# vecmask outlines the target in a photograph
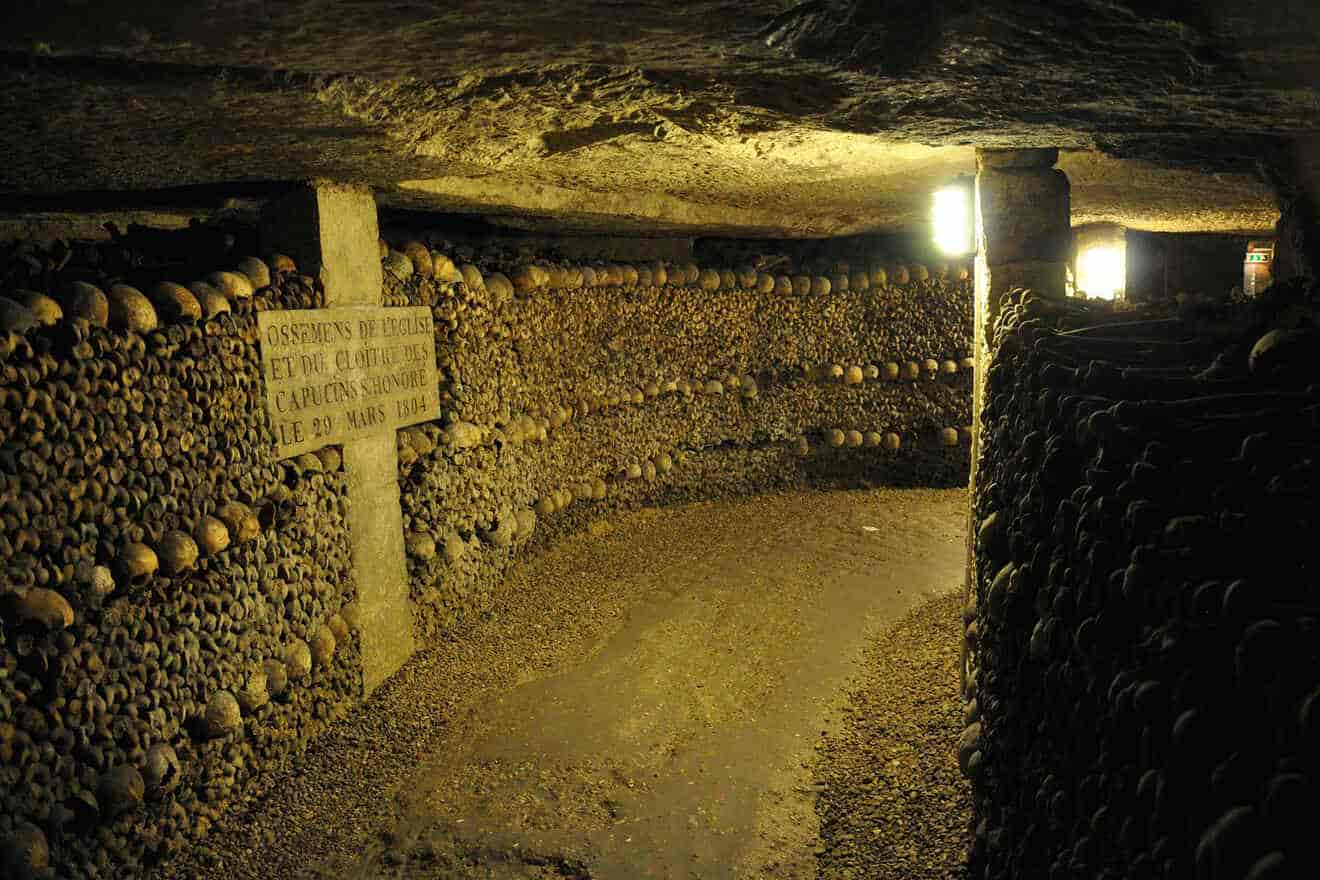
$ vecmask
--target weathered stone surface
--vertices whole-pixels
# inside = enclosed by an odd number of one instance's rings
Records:
[[[289,254],[302,271],[318,275],[325,287],[327,305],[377,305],[382,276],[381,263],[377,255],[378,228],[374,198],[368,188],[321,183],[315,186],[299,188],[263,208],[261,234],[264,245]]]
[[[440,417],[431,310],[424,308],[355,307],[266,311],[258,314],[266,404],[280,459],[305,454],[329,444],[339,444]],[[356,390],[352,397],[336,390],[346,386]],[[319,458],[309,456],[318,470]]]
[[[1067,263],[1063,261],[1028,261],[999,264],[991,270],[994,288],[1001,291],[1017,287],[1023,287],[1038,291],[1064,291],[1066,284]]]
[[[1066,262],[1070,241],[1071,210],[1069,181],[1062,171],[1051,169],[999,169],[986,167],[978,177],[978,189],[987,259],[992,266],[1018,262],[1041,261]]]
[[[348,473],[350,497],[349,521],[353,542],[353,563],[358,576],[364,689],[369,692],[396,671],[413,651],[412,620],[404,560],[403,533],[396,465],[395,438],[391,435],[346,443],[344,447],[345,467]]]
[[[808,4],[702,2],[631,9],[628,27],[620,27],[614,4],[586,0],[567,17],[531,0],[493,4],[462,0],[437,13],[424,5],[377,16],[343,0],[294,5],[257,18],[238,0],[213,3],[204,19],[185,7],[159,14],[120,0],[88,7],[72,29],[59,5],[29,4],[8,20],[0,45],[15,54],[0,71],[13,123],[0,136],[9,163],[0,171],[0,191],[125,190],[238,180],[303,180],[320,176],[369,182],[392,204],[499,214],[525,224],[572,223],[599,229],[623,223],[693,229],[754,228],[821,234],[906,222],[925,215],[924,192],[971,166],[969,144],[1104,150],[1109,155],[1234,172],[1235,179],[1173,176],[1123,185],[1120,201],[1147,223],[1212,222],[1222,229],[1270,225],[1268,192],[1241,174],[1263,131],[1285,133],[1314,130],[1317,11],[1306,0],[1287,0],[1270,15],[1244,15],[1224,4],[962,4],[861,0]],[[455,39],[455,33],[499,33],[498,52],[487,41]],[[1213,200],[1187,198],[1187,187],[1207,186]],[[84,132],[97,132],[92,162]],[[1109,201],[1112,189],[1097,185],[1096,198]],[[942,143],[948,153],[910,147]],[[1091,212],[1080,186],[1077,207]],[[101,89],[96,103],[77,98]]]
[[[342,463],[347,476],[351,554],[358,587],[358,600],[341,612],[349,625],[360,633],[363,688],[368,694],[398,669],[413,651],[412,613],[409,606],[397,472],[396,435],[391,429],[342,443]],[[261,225],[265,247],[290,254],[301,269],[318,273],[325,287],[325,304],[330,307],[381,306],[382,298],[381,242],[374,198],[368,188],[318,184],[295,190],[264,211]],[[312,652],[307,644],[299,641],[294,662],[285,661],[290,680],[297,681],[312,669]],[[328,630],[329,651],[333,654],[335,638]],[[435,368],[432,350],[427,348],[430,370]]]
[[[977,154],[978,170],[985,169],[1005,170],[1010,169],[1052,169],[1058,161],[1059,153],[1058,148],[1030,148],[1028,149],[980,149]]]

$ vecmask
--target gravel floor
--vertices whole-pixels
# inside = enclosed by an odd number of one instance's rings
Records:
[[[812,750],[847,700],[846,685],[871,634],[939,594],[962,571],[965,494],[959,490],[809,492],[634,512],[565,540],[511,572],[496,601],[499,612],[475,623],[457,640],[430,647],[311,750],[302,764],[272,782],[265,797],[236,805],[201,846],[156,872],[159,878],[407,877],[412,878],[811,878],[832,860],[820,851]],[[946,606],[947,626],[931,625],[930,637],[952,649],[958,618],[956,603]],[[950,655],[945,688],[956,688],[956,658]]]
[[[817,802],[822,842],[817,852],[818,877],[827,880],[963,880],[968,876],[964,864],[971,810],[971,793],[956,764],[956,743],[961,730],[961,711],[957,695],[961,606],[960,591],[927,603],[909,613],[866,648],[862,671],[844,709],[841,728],[824,735],[815,768],[821,795]]]

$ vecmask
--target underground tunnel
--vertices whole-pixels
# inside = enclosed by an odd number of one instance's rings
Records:
[[[1315,557],[1320,470],[1320,15],[1313,3],[1133,2],[577,2],[88,4],[67,0],[0,12],[0,613],[0,878],[628,878],[1300,880],[1320,875],[1308,835],[1320,788],[1320,614]]]

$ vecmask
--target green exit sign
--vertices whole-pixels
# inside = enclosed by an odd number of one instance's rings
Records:
[[[1246,256],[1246,262],[1253,263],[1263,263],[1270,262],[1270,259],[1268,255],[1263,253],[1248,253]]]

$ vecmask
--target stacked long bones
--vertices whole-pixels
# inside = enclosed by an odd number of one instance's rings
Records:
[[[1309,327],[1253,325],[1251,308],[1216,323],[1103,314],[1017,292],[1008,297],[996,328],[983,425],[985,433],[975,505],[978,528],[977,580],[966,615],[966,724],[959,756],[976,794],[974,877],[1060,877],[1273,878],[1309,876],[1314,867],[1306,819],[1320,780],[1320,608],[1315,590],[1320,386],[1316,386],[1314,304]]]
[[[117,263],[25,255],[37,268],[0,298],[0,477],[5,485],[0,553],[6,564],[0,633],[0,831],[5,869],[15,876],[121,877],[178,852],[204,834],[235,796],[252,796],[361,696],[355,594],[346,521],[346,478],[335,446],[278,462],[266,414],[254,315],[264,308],[321,308],[325,294],[286,257],[246,258],[192,281]],[[966,469],[971,298],[964,277],[893,265],[811,278],[670,267],[524,265],[485,273],[415,244],[383,252],[386,304],[421,303],[434,311],[444,418],[400,432],[399,459],[409,563],[424,636],[489,608],[492,590],[518,552],[620,507],[803,485],[885,480],[956,483]]]
[[[256,310],[321,306],[323,292],[285,257],[251,259],[185,284],[163,279],[137,288],[121,273],[70,263],[33,273],[33,289],[9,289],[0,301],[0,480],[4,484],[0,546],[6,577],[0,587],[0,857],[5,877],[131,877],[205,833],[232,795],[257,792],[264,780],[351,705],[362,693],[353,622],[355,589],[344,513],[345,481],[336,448],[289,462],[275,462],[256,344]]]
[[[428,630],[447,628],[489,605],[491,591],[519,549],[631,505],[745,494],[805,485],[893,482],[955,485],[966,479],[969,441],[971,296],[965,270],[891,264],[815,278],[665,264],[580,266],[532,261],[514,265],[459,263],[414,241],[395,250],[382,246],[387,302],[430,306],[435,316],[443,421],[400,432],[400,474],[412,590]]]

